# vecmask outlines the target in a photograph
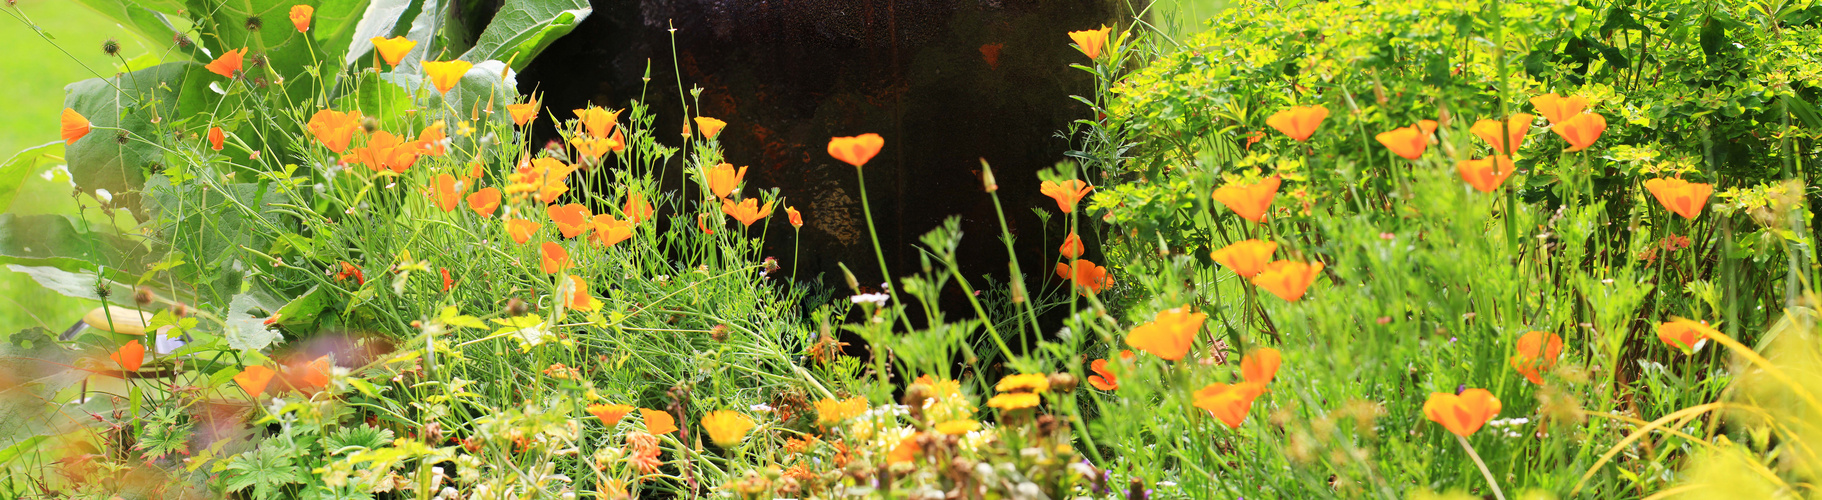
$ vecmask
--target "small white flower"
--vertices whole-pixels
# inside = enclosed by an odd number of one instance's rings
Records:
[[[882,293],[876,293],[872,294],[858,294],[850,297],[851,301],[856,304],[867,303],[871,303],[877,305],[883,305],[889,299],[889,295]]]
[[[111,203],[112,197],[111,193],[108,190],[97,188],[94,193],[96,198],[105,203]]]
[[[764,404],[755,404],[750,407],[751,411],[758,412],[770,412],[774,409],[768,405]]]

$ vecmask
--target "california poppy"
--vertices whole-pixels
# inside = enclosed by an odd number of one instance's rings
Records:
[[[1267,118],[1266,124],[1299,142],[1306,141],[1316,130],[1330,113],[1324,106],[1294,106],[1287,109],[1279,111]]]
[[[1072,213],[1081,199],[1093,190],[1093,186],[1083,181],[1072,179],[1059,182],[1053,181],[1043,181],[1040,186],[1041,193],[1054,199],[1063,213]]]
[[[1466,389],[1460,395],[1433,391],[1423,407],[1423,412],[1426,418],[1439,424],[1458,436],[1466,437],[1474,433],[1493,417],[1499,413],[1502,407],[1499,399],[1483,388]]]
[[[207,139],[212,150],[217,151],[221,151],[224,147],[225,135],[223,131],[220,127],[212,127],[208,130]]]
[[[1572,152],[1584,150],[1597,141],[1608,126],[1604,116],[1597,113],[1582,113],[1555,124],[1550,130],[1565,139],[1572,146],[1564,151]]]
[[[747,167],[743,166],[736,169],[733,165],[726,163],[721,163],[706,170],[709,189],[712,195],[724,199],[731,197],[741,186]]]
[[[564,296],[565,306],[571,309],[583,311],[596,311],[602,306],[601,302],[590,294],[588,285],[583,279],[574,275],[568,275],[569,286],[568,291]]]
[[[592,214],[584,205],[572,203],[560,206],[554,205],[547,206],[547,213],[554,223],[564,238],[574,238],[588,231],[592,225]]]
[[[1071,259],[1079,258],[1085,251],[1085,246],[1077,234],[1072,232],[1068,236],[1059,248],[1059,252],[1064,258]]]
[[[1692,354],[1701,348],[1711,336],[1720,333],[1705,323],[1683,318],[1672,318],[1671,321],[1661,323],[1658,328],[1658,337],[1662,342],[1687,354]]]
[[[758,199],[748,198],[737,204],[725,199],[722,200],[722,212],[741,222],[745,226],[750,226],[755,222],[772,214],[773,202],[768,202],[762,207],[758,205]]]
[[[1268,384],[1273,380],[1282,362],[1282,354],[1275,348],[1258,348],[1250,351],[1242,358],[1241,363],[1242,378],[1247,381],[1262,384]]]
[[[456,209],[460,203],[462,192],[457,189],[458,180],[453,175],[446,173],[440,173],[434,179],[434,200],[438,208],[445,212],[450,212]]]
[[[714,234],[714,230],[708,227],[705,220],[710,217],[712,213],[700,213],[698,216],[698,228],[705,234]],[[718,226],[720,221],[718,218]]]
[[[262,365],[253,365],[244,369],[232,379],[251,397],[258,398],[265,390],[276,373],[274,370]]]
[[[1100,29],[1092,30],[1073,31],[1068,33],[1071,39],[1076,42],[1077,48],[1091,59],[1098,59],[1111,33],[1111,28],[1103,25]],[[998,51],[994,50],[996,55]]]
[[[315,7],[305,4],[291,6],[288,17],[299,33],[306,32],[310,27]]]
[[[1099,293],[1113,281],[1108,277],[1106,268],[1085,260],[1075,260],[1070,264],[1057,263],[1057,272],[1063,279],[1071,281],[1076,291],[1085,296],[1090,293]]]
[[[610,428],[615,427],[623,417],[631,412],[635,408],[629,405],[611,404],[591,404],[586,407],[587,411],[593,415],[606,426]]]
[[[1539,371],[1549,369],[1555,364],[1563,349],[1563,339],[1554,333],[1539,331],[1531,331],[1519,337],[1516,344],[1516,354],[1509,358],[1510,365],[1532,383],[1542,385],[1543,381]]]
[[[640,411],[644,418],[648,433],[655,435],[663,435],[678,430],[678,428],[675,424],[675,419],[667,412],[651,409],[641,408]]]
[[[445,156],[447,148],[447,144],[446,123],[442,119],[433,122],[420,132],[417,142],[423,154],[434,156]]]
[[[620,153],[624,151],[626,145],[621,130],[617,129],[608,139],[607,143],[610,150],[616,153]]]
[[[1275,242],[1248,239],[1228,245],[1211,253],[1210,257],[1218,263],[1232,270],[1242,278],[1250,278],[1262,271],[1269,262],[1279,244]]]
[[[1499,188],[1508,177],[1515,173],[1515,166],[1510,157],[1504,155],[1474,160],[1465,160],[1457,164],[1458,171],[1463,180],[1479,191],[1489,193]]]
[[[800,230],[803,225],[803,221],[800,212],[792,207],[788,206],[784,209],[786,210],[789,222],[794,228]]]
[[[62,113],[60,121],[61,129],[61,136],[67,145],[72,145],[78,140],[87,135],[91,129],[90,123],[84,116],[70,108],[65,108]]]
[[[1190,312],[1181,308],[1159,311],[1152,321],[1135,327],[1125,338],[1125,342],[1132,347],[1170,361],[1180,360],[1190,351],[1199,332],[1207,319],[1207,315],[1199,312]]]
[[[417,43],[403,36],[397,36],[390,38],[374,37],[370,39],[376,51],[385,62],[392,66],[397,66],[408,52],[414,48]]]
[[[832,157],[852,165],[858,168],[864,165],[882,149],[884,144],[883,138],[878,133],[867,133],[856,136],[848,137],[832,137],[828,146],[828,152]]]
[[[726,122],[715,118],[698,116],[694,120],[705,139],[714,139],[722,129],[726,126]]]
[[[439,273],[442,279],[442,292],[447,292],[452,288],[455,281],[451,275],[450,271],[446,268],[439,268]]]
[[[919,434],[914,432],[899,440],[887,454],[886,461],[888,465],[904,464],[914,462],[919,454],[923,452],[923,446],[918,442]]]
[[[1267,264],[1262,271],[1251,279],[1252,283],[1263,288],[1284,300],[1294,302],[1300,299],[1320,274],[1324,266],[1321,262],[1308,263],[1293,261],[1276,261]]]
[[[717,446],[724,448],[729,448],[740,443],[748,433],[755,425],[751,419],[738,412],[727,410],[718,410],[709,413],[702,418],[701,422],[706,432]]]
[[[499,206],[501,194],[498,188],[491,187],[487,187],[468,195],[466,199],[469,207],[478,215],[484,217],[490,217]]]
[[[359,111],[353,111],[346,113],[325,109],[315,113],[306,125],[306,129],[310,132],[317,141],[332,152],[340,154],[346,151],[356,131],[362,130],[361,123],[362,117]]]
[[[308,387],[317,389],[326,388],[329,384],[334,366],[326,354],[311,361],[303,367],[301,380]]]
[[[375,172],[390,171],[401,175],[417,160],[419,148],[415,141],[407,141],[386,131],[378,131],[373,134],[364,147],[354,149],[351,154],[354,158],[351,162],[363,164]]]
[[[142,365],[146,349],[138,340],[132,340],[118,348],[116,352],[110,355],[110,359],[114,361],[118,364],[126,371],[138,371]]]
[[[536,199],[547,204],[556,201],[557,197],[568,191],[565,181],[567,176],[577,168],[554,158],[544,157],[522,163],[515,171],[507,176],[510,183],[505,190],[505,194],[532,193]]]
[[[1093,373],[1087,377],[1089,385],[1099,390],[1106,391],[1118,390],[1118,381],[1116,376],[1106,368],[1108,361],[1105,359],[1097,359],[1090,364],[1090,371]]]
[[[570,143],[575,149],[577,154],[577,158],[581,160],[588,160],[589,163],[599,159],[611,150],[611,145],[610,140],[593,138],[585,135],[570,138]]]
[[[846,400],[824,399],[813,404],[817,414],[817,424],[822,425],[839,423],[845,420],[856,417],[866,412],[869,408],[868,401],[863,397],[854,397]]]
[[[541,224],[529,220],[521,219],[508,219],[506,222],[506,228],[509,235],[517,244],[525,244],[530,238],[534,234],[541,228]]]
[[[610,112],[602,108],[594,106],[589,106],[583,109],[573,110],[589,135],[598,139],[606,139],[616,130],[618,111]]]
[[[1265,391],[1263,385],[1255,382],[1245,382],[1237,384],[1212,383],[1195,392],[1193,402],[1194,406],[1206,410],[1231,429],[1236,429],[1243,424],[1255,399]]]
[[[1399,128],[1376,135],[1376,139],[1394,153],[1407,159],[1415,160],[1421,157],[1427,148],[1429,140],[1429,134],[1424,132],[1419,126],[1412,126]]]
[[[548,242],[541,243],[540,250],[540,269],[546,274],[554,274],[570,266],[570,264],[568,252],[560,245],[554,242]]]
[[[538,103],[535,101],[531,102],[521,103],[507,105],[506,108],[513,120],[517,126],[524,126],[535,119],[538,115],[537,111],[538,107]]]
[[[1511,116],[1503,125],[1510,140],[1501,140],[1501,133],[1502,123],[1496,120],[1486,119],[1479,120],[1470,128],[1470,132],[1489,143],[1492,147],[1496,154],[1513,154],[1521,146],[1535,116],[1523,113],[1518,113]]]
[[[1270,205],[1281,186],[1281,178],[1276,174],[1252,183],[1230,183],[1215,190],[1212,197],[1244,219],[1262,224],[1267,215]]]
[[[594,215],[592,223],[594,231],[594,235],[591,239],[606,246],[612,246],[633,236],[634,222],[615,218],[612,214]]]
[[[226,51],[204,67],[209,71],[225,77],[232,78],[243,69],[243,61],[246,48],[242,48]]]
[[[345,281],[351,279],[355,281],[357,285],[364,285],[364,275],[360,268],[343,260],[340,264],[340,270],[336,273],[335,278],[339,281]]]
[[[425,74],[440,93],[447,94],[474,65],[470,62],[459,60],[452,61],[423,61],[421,66]]]
[[[1530,101],[1539,114],[1546,118],[1551,124],[1558,124],[1583,112],[1589,103],[1588,99],[1579,95],[1566,97],[1553,93],[1548,93],[1531,98]]]
[[[1712,185],[1704,183],[1691,183],[1678,178],[1657,178],[1645,181],[1643,186],[1667,209],[1690,220],[1699,217],[1707,200],[1713,191]]]
[[[636,225],[651,218],[654,212],[653,206],[647,201],[642,193],[633,192],[628,194],[628,197],[622,209],[624,214],[631,223]]]

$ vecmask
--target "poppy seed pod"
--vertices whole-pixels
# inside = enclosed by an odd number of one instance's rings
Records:
[[[1060,393],[1066,393],[1073,392],[1077,385],[1077,379],[1073,375],[1063,372],[1059,372],[1048,375],[1048,381],[1051,387]]]

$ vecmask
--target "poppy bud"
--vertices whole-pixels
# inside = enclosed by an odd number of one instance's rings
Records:
[[[153,302],[155,296],[151,289],[144,287],[139,287],[134,294],[134,303],[143,308]]]
[[[981,161],[981,168],[980,175],[984,190],[989,193],[993,193],[997,191],[997,183],[995,178],[987,161],[983,158]]]
[[[1049,374],[1048,381],[1051,387],[1060,393],[1066,393],[1075,391],[1077,380],[1073,375],[1063,372]]]
[[[858,281],[856,277],[851,272],[843,263],[838,262],[838,266],[841,270],[848,286],[856,293],[860,293]]]

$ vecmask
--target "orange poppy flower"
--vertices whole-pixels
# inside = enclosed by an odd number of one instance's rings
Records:
[[[587,208],[580,204],[573,203],[561,206],[552,205],[547,207],[547,214],[555,223],[559,231],[564,238],[573,238],[587,232],[592,225],[591,214]]]
[[[541,228],[541,224],[529,220],[521,219],[508,219],[506,225],[509,236],[518,244],[524,244]]]
[[[447,148],[446,144],[448,136],[446,134],[446,123],[442,120],[437,120],[421,131],[417,141],[424,154],[432,156],[445,156]]]
[[[1470,128],[1470,132],[1489,143],[1492,147],[1496,154],[1513,154],[1521,146],[1533,120],[1533,115],[1522,113],[1517,113],[1508,118],[1504,125],[1509,141],[1501,139],[1501,131],[1502,125],[1500,121],[1489,119],[1483,119],[1478,121]]]
[[[1252,278],[1252,283],[1263,288],[1284,300],[1294,302],[1300,299],[1320,274],[1324,266],[1321,262],[1306,263],[1293,261],[1276,261],[1268,264],[1259,274]]]
[[[543,242],[540,247],[540,269],[546,274],[554,274],[570,266],[570,264],[568,252],[560,245],[554,242]]]
[[[1050,181],[1043,181],[1040,186],[1041,193],[1054,199],[1063,213],[1072,213],[1081,199],[1095,188],[1083,181],[1071,179],[1060,182]]]
[[[1564,151],[1572,152],[1583,150],[1593,145],[1607,128],[1605,117],[1597,113],[1582,113],[1574,116],[1554,125],[1550,130],[1566,140],[1572,146]]]
[[[442,292],[448,292],[453,287],[454,281],[451,274],[447,268],[439,268],[439,273],[441,276],[443,285],[442,288]]]
[[[514,173],[508,175],[509,184],[505,190],[506,194],[532,193],[537,200],[546,204],[556,201],[557,197],[568,191],[565,181],[567,176],[577,168],[554,158],[543,157],[521,164]]]
[[[524,126],[535,119],[538,115],[538,102],[534,101],[532,102],[520,103],[507,105],[506,108],[513,120],[517,126]]]
[[[1166,360],[1175,361],[1181,359],[1189,353],[1199,332],[1208,318],[1206,314],[1179,308],[1159,311],[1153,321],[1136,327],[1126,336],[1125,341],[1128,345]]]
[[[705,139],[713,139],[717,137],[719,132],[726,126],[726,122],[715,118],[698,116],[694,118],[698,128],[701,132]]]
[[[90,123],[84,116],[70,108],[64,108],[61,117],[61,136],[65,141],[67,145],[72,145],[78,140],[87,135],[91,129]]]
[[[611,144],[609,140],[605,139],[597,139],[584,136],[578,136],[570,138],[569,142],[575,150],[579,160],[585,160],[591,163],[599,159],[611,150]]]
[[[1241,361],[1241,370],[1243,380],[1263,385],[1272,382],[1282,362],[1282,354],[1275,348],[1260,348],[1253,350],[1243,357]]]
[[[722,212],[732,217],[749,227],[755,222],[772,214],[773,208],[773,202],[767,202],[762,208],[758,204],[758,200],[753,198],[742,200],[739,204],[735,204],[725,199],[722,200]]]
[[[217,151],[221,151],[224,147],[225,135],[223,131],[220,127],[212,127],[208,130],[207,139],[212,150]]]
[[[307,31],[310,27],[314,11],[314,7],[309,5],[299,4],[291,7],[288,15],[289,19],[300,34]]]
[[[1703,322],[1682,318],[1674,318],[1670,321],[1659,324],[1658,337],[1662,342],[1687,354],[1692,354],[1701,348],[1711,336],[1719,334],[1719,332]]]
[[[1230,183],[1215,190],[1212,197],[1244,219],[1262,224],[1268,213],[1269,208],[1281,185],[1281,177],[1275,174],[1258,181],[1248,184]]]
[[[593,228],[595,232],[592,240],[607,246],[612,246],[633,236],[635,223],[630,220],[621,220],[616,218],[611,214],[602,214],[593,216]]]
[[[470,62],[459,60],[452,61],[423,61],[421,66],[425,74],[440,93],[447,94],[474,65]]]
[[[702,418],[701,424],[713,443],[722,448],[729,448],[740,443],[751,429],[755,427],[754,422],[749,418],[737,412],[729,410],[718,410],[709,413]]]
[[[498,188],[488,187],[479,190],[467,196],[466,200],[470,208],[481,217],[490,217],[500,204],[501,194]]]
[[[1099,390],[1106,391],[1112,391],[1118,389],[1118,381],[1116,376],[1106,368],[1108,361],[1105,359],[1097,359],[1091,363],[1090,370],[1094,373],[1087,377],[1089,385]]]
[[[440,173],[434,179],[434,200],[438,208],[445,212],[450,212],[458,208],[463,192],[457,188],[458,181],[453,175],[446,173]]]
[[[1251,381],[1237,384],[1212,383],[1194,393],[1194,406],[1206,410],[1232,429],[1236,429],[1243,424],[1255,399],[1265,391],[1263,385]]]
[[[661,435],[678,430],[674,419],[669,413],[657,410],[641,408],[640,411],[645,421],[647,428],[647,432],[653,435]]]
[[[305,127],[318,142],[334,153],[340,154],[346,151],[356,131],[362,130],[361,123],[362,117],[359,111],[353,111],[345,113],[324,109],[315,113]]]
[[[646,220],[651,219],[654,212],[654,208],[644,197],[643,193],[633,192],[629,194],[622,209],[624,214],[631,223],[636,225]]]
[[[579,277],[574,275],[568,275],[569,285],[568,293],[564,294],[566,308],[588,312],[600,309],[601,302],[590,294],[588,284]]]
[[[334,366],[326,354],[310,362],[304,367],[302,377],[302,382],[310,387],[317,388],[324,388],[328,386]]]
[[[616,153],[620,153],[624,151],[626,145],[621,130],[616,130],[608,139],[607,143],[610,150]]]
[[[1517,341],[1516,349],[1518,353],[1509,358],[1510,365],[1532,383],[1542,385],[1543,381],[1539,371],[1550,369],[1555,364],[1563,349],[1563,339],[1554,333],[1539,331],[1531,331],[1521,336]]]
[[[1421,157],[1426,150],[1429,140],[1429,133],[1424,132],[1419,126],[1412,126],[1399,128],[1376,135],[1376,139],[1394,153],[1407,159],[1415,160]]]
[[[858,168],[864,165],[882,149],[884,144],[883,138],[878,133],[868,133],[849,137],[832,137],[827,149],[832,157],[852,165]]]
[[[136,371],[140,369],[142,365],[146,349],[138,340],[133,340],[119,347],[116,352],[108,356],[126,371]]]
[[[1552,124],[1560,123],[1583,112],[1589,104],[1588,99],[1579,95],[1575,96],[1563,97],[1552,92],[1534,97],[1528,100],[1533,104],[1534,108]]]
[[[918,442],[918,433],[912,433],[899,440],[899,442],[887,453],[886,460],[889,465],[911,463],[915,461],[918,454],[923,452],[922,447]]]
[[[1279,111],[1267,118],[1266,124],[1292,138],[1300,142],[1306,141],[1316,130],[1330,113],[1324,106],[1294,106],[1287,109]]]
[[[414,48],[417,43],[403,36],[398,36],[390,38],[374,37],[370,39],[376,51],[387,64],[396,67],[407,53]]]
[[[623,417],[632,411],[634,407],[627,405],[614,404],[610,405],[606,404],[591,404],[587,406],[587,411],[598,419],[606,426],[610,428],[615,427]]]
[[[706,219],[712,214],[708,213],[702,213],[698,215],[698,228],[705,234],[714,234],[714,231],[707,226]]]
[[[981,45],[978,49],[984,61],[992,68],[997,69],[999,58],[1004,47],[1004,43],[992,43]]]
[[[707,170],[708,187],[713,195],[719,198],[726,199],[738,191],[742,183],[747,167],[743,166],[737,169],[729,163],[721,163]]]
[[[225,77],[232,78],[243,69],[243,65],[244,55],[247,50],[246,48],[242,48],[226,51],[204,67],[209,71]]]
[[[1057,253],[1061,253],[1065,259],[1076,259],[1082,257],[1082,252],[1088,251],[1088,247],[1082,245],[1082,238],[1073,233],[1069,233],[1069,237],[1063,239],[1063,246],[1057,247]]]
[[[1474,433],[1501,410],[1501,402],[1487,390],[1478,388],[1466,390],[1459,395],[1433,391],[1423,407],[1423,412],[1426,418],[1439,424],[1458,436],[1466,437]]]
[[[598,139],[607,139],[615,130],[620,111],[609,112],[605,109],[591,105],[583,109],[574,110],[575,114],[582,123],[588,134]]]
[[[340,264],[340,270],[336,273],[335,278],[339,281],[345,281],[351,278],[356,281],[357,285],[364,285],[364,275],[359,268],[343,260]]]
[[[1106,268],[1085,260],[1076,260],[1071,264],[1057,264],[1057,272],[1063,279],[1072,281],[1076,291],[1085,296],[1090,293],[1099,293],[1113,282],[1108,276]]]
[[[254,365],[246,368],[232,378],[250,397],[257,398],[263,393],[276,373],[275,371],[262,365]]]
[[[1090,30],[1074,31],[1067,33],[1080,50],[1091,59],[1098,59],[1111,33],[1111,28],[1103,25],[1100,29]]]
[[[1713,192],[1712,185],[1704,183],[1691,183],[1678,178],[1658,178],[1645,181],[1643,186],[1667,209],[1690,220],[1699,217],[1707,200]]]
[[[1269,262],[1277,247],[1278,243],[1253,239],[1248,239],[1228,245],[1211,253],[1210,257],[1218,263],[1232,270],[1242,278],[1250,278],[1262,271]]]
[[[1499,188],[1508,177],[1515,173],[1515,166],[1510,157],[1504,155],[1474,160],[1465,160],[1457,164],[1459,174],[1463,180],[1479,191],[1489,193]]]
[[[789,222],[794,228],[800,230],[803,225],[803,221],[800,212],[792,207],[788,206],[784,209],[786,210]]]

